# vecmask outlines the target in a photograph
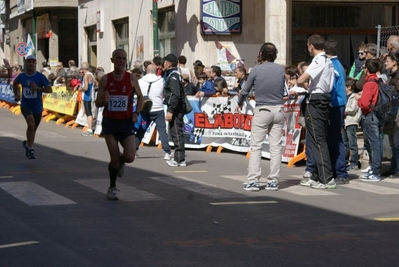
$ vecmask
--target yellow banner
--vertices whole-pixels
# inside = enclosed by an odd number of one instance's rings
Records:
[[[67,115],[74,116],[76,115],[76,109],[77,103],[76,99],[77,91],[67,90],[65,86],[63,87],[56,87],[52,86],[53,92],[50,94],[45,94],[43,103],[43,107],[48,110]]]

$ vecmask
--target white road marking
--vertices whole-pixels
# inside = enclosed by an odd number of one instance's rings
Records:
[[[276,204],[279,202],[275,201],[244,201],[240,202],[210,202],[209,204],[217,206],[218,205],[244,205],[261,204]]]
[[[0,131],[0,136],[5,137],[14,137],[23,138],[23,135],[19,134],[14,134],[16,133],[10,132]]]
[[[299,185],[293,185],[295,186],[286,187],[288,188],[279,189],[279,191],[288,193],[296,195],[307,196],[332,196],[339,195],[339,194],[334,192],[333,193],[334,189],[329,190],[325,189],[314,189],[310,187],[307,187]]]
[[[4,182],[0,183],[0,187],[2,189],[16,198],[30,206],[56,205],[63,205],[76,204],[76,202],[55,193],[49,190],[30,181],[25,181],[21,182]]]
[[[67,136],[59,134],[55,132],[47,131],[37,131],[37,134],[50,138],[67,138]]]
[[[342,186],[344,188],[348,188],[377,194],[384,195],[398,195],[399,193],[399,189],[396,189],[388,187],[381,186],[380,182],[367,182],[359,180],[350,180],[350,183]]]
[[[4,179],[15,178],[13,176],[0,176],[0,179]]]
[[[0,245],[0,249],[15,247],[22,246],[31,245],[41,243],[37,241],[25,241],[27,242],[12,243],[10,244]]]
[[[189,191],[208,196],[214,198],[228,198],[247,197],[248,195],[240,193],[231,189],[223,188],[210,184],[200,181],[189,179],[185,177],[177,177],[173,178],[169,177],[149,177],[149,178],[157,181],[184,189]]]
[[[164,200],[164,198],[156,195],[136,188],[122,183],[118,182],[117,187],[120,191],[118,193],[118,200],[128,202],[141,201]],[[109,186],[109,179],[82,179],[80,180],[73,180],[76,182],[104,194],[105,195]]]

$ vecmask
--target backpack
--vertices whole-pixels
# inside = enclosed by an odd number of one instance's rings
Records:
[[[386,84],[380,79],[378,81],[374,80],[378,85],[378,95],[377,100],[375,106],[372,104],[370,104],[370,110],[374,112],[378,119],[382,120],[383,121],[388,120],[391,114],[392,102],[393,96],[395,92],[396,91],[394,87]]]
[[[386,134],[393,134],[397,128],[395,118],[396,120],[396,115],[398,110],[398,106],[396,103],[399,97],[394,87],[384,83],[380,78],[378,81],[374,80],[378,85],[378,94],[377,101],[375,105],[371,104],[370,107],[371,111],[373,111],[377,117],[379,119],[384,122],[384,127],[383,132]]]

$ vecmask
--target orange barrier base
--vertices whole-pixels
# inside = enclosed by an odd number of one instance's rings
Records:
[[[223,148],[224,147],[220,146],[218,147],[216,152],[219,153],[221,153],[223,149]]]
[[[212,151],[213,148],[210,144],[208,147],[207,145],[206,152],[208,152],[208,153]]]
[[[302,160],[306,160],[306,146],[304,145],[302,152],[294,157],[288,162],[287,166],[289,167],[293,167],[295,164],[296,163]]]

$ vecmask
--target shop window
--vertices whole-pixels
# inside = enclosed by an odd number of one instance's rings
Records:
[[[175,13],[174,9],[169,9],[167,10],[159,10],[158,15],[159,38],[160,49],[159,53],[161,57],[162,57],[170,53],[176,53],[175,27]]]
[[[86,29],[86,33],[88,38],[88,61],[91,65],[96,66],[97,66],[97,32],[95,27],[91,27]]]
[[[124,19],[122,20],[114,21],[114,25],[116,36],[116,48],[120,49],[124,49],[126,52],[128,56],[129,54],[129,30],[128,19]],[[129,62],[127,62],[127,65],[129,65]]]

